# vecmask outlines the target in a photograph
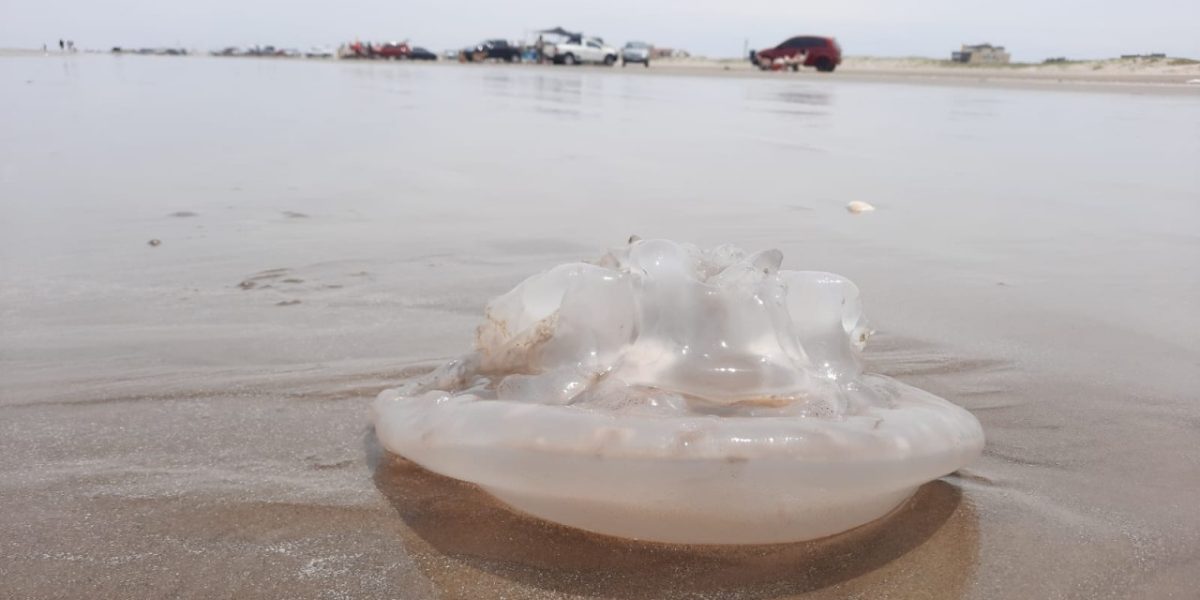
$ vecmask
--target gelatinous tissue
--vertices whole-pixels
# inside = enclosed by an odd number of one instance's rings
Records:
[[[555,522],[605,534],[661,542],[715,544],[773,543],[812,539],[844,531],[883,516],[905,501],[922,484],[954,471],[979,455],[984,443],[982,428],[970,413],[942,399],[892,379],[863,372],[860,353],[870,333],[855,284],[840,276],[825,272],[781,270],[782,255],[777,249],[751,254],[727,245],[708,250],[668,240],[635,240],[595,261],[565,264],[529,278],[488,304],[472,352],[379,395],[373,406],[377,435],[387,449],[443,475],[474,483],[513,508]]]

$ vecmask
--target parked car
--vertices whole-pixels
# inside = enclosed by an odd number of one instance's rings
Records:
[[[413,47],[409,56],[410,60],[424,60],[435,61],[438,59],[437,55],[422,47]]]
[[[327,47],[320,47],[314,46],[305,53],[305,56],[309,58],[332,58],[334,55],[334,49]]]
[[[842,62],[841,49],[835,39],[816,36],[798,36],[789,39],[775,47],[751,53],[750,61],[762,69],[767,70],[780,63],[797,71],[800,66],[811,66],[822,72],[832,72]]]
[[[510,44],[505,40],[488,40],[472,48],[469,48],[464,51],[467,61],[481,61],[489,59],[504,60],[502,61],[513,62],[519,60],[521,52],[521,48]]]
[[[619,54],[617,50],[604,44],[599,38],[590,38],[576,37],[563,42],[545,45],[546,57],[556,64],[602,63],[611,66],[617,61]]]
[[[647,67],[649,66],[651,51],[651,45],[641,42],[628,42],[621,51],[621,62],[623,67],[630,63],[640,63]]]
[[[412,51],[410,46],[405,42],[390,42],[377,46],[373,46],[373,55],[379,58],[399,60],[409,58]]]

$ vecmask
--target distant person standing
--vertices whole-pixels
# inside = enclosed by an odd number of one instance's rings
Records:
[[[63,40],[59,38],[58,44],[60,48],[60,52],[65,50],[65,44]]]

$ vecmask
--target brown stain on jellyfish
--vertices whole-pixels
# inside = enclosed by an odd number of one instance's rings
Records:
[[[554,524],[515,512],[471,484],[434,474],[411,462],[383,451],[370,431],[363,438],[375,485],[409,530],[399,537],[419,568],[438,588],[459,590],[461,597],[528,596],[532,591],[550,597],[568,595],[619,598],[776,598],[798,595],[821,598],[866,597],[963,597],[978,560],[979,535],[977,511],[958,486],[939,480],[923,485],[911,499],[884,518],[831,538],[799,543],[743,546],[697,546],[650,543],[599,535]]]
[[[553,338],[559,315],[557,310],[514,336],[511,332],[507,320],[496,318],[489,308],[485,313],[486,322],[477,327],[475,345],[481,356],[481,370],[485,372],[529,373],[536,372],[535,367],[539,360],[542,347]]]

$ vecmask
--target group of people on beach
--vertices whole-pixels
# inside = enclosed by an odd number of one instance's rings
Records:
[[[75,44],[72,40],[68,40],[58,39],[58,45],[60,49],[60,52],[76,52]],[[47,45],[43,43],[43,51],[46,52],[48,51]]]

